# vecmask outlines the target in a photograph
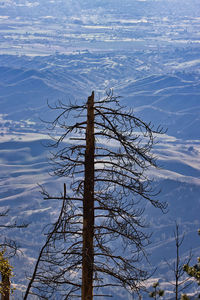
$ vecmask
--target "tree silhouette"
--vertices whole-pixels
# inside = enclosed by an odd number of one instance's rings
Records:
[[[149,242],[150,235],[146,231],[147,224],[143,217],[144,207],[147,201],[162,210],[166,209],[166,204],[157,200],[156,193],[152,187],[152,182],[147,173],[150,167],[156,167],[156,161],[152,151],[154,143],[154,136],[163,132],[161,128],[154,129],[152,125],[144,122],[135,116],[133,111],[121,105],[118,98],[113,96],[112,92],[108,93],[106,98],[94,101],[94,91],[86,103],[80,105],[76,103],[66,105],[59,101],[55,106],[50,108],[59,112],[55,120],[49,123],[49,132],[54,132],[53,141],[49,146],[56,148],[52,154],[53,174],[65,178],[64,191],[61,195],[52,196],[43,188],[42,193],[45,199],[56,199],[61,201],[62,205],[58,219],[48,230],[46,241],[40,252],[33,274],[23,300],[28,298],[29,293],[39,295],[40,299],[70,299],[79,297],[83,300],[90,300],[97,296],[109,296],[107,288],[119,286],[126,288],[130,291],[137,291],[148,276],[147,272],[137,265],[145,256],[145,247]]]
[[[189,264],[192,258],[192,253],[190,252],[187,258],[184,259],[181,257],[180,250],[184,240],[184,233],[180,233],[180,228],[179,224],[175,221],[174,240],[175,240],[176,254],[175,259],[173,263],[169,263],[167,260],[166,262],[168,266],[174,277],[172,281],[168,282],[174,287],[175,299],[176,300],[180,299],[180,294],[192,284],[188,277],[184,276],[186,274],[185,273],[183,269],[184,265]]]

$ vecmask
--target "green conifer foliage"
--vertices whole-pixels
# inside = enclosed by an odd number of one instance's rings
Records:
[[[5,248],[2,250],[0,250],[0,268],[1,280],[0,289],[0,293],[2,296],[1,300],[2,299],[9,299],[9,295],[11,291],[10,286],[10,279],[13,275],[12,272],[13,268],[10,264],[8,259],[5,255],[6,250]]]
[[[189,300],[189,298],[186,294],[182,294],[184,295],[181,295],[181,300]]]
[[[197,260],[197,264],[196,264],[193,266],[189,266],[188,264],[184,265],[183,270],[184,268],[184,270],[189,276],[193,278],[197,281],[198,285],[200,285],[200,257],[198,257]],[[198,233],[200,236],[200,230],[199,228]]]
[[[154,282],[152,286],[154,290],[153,291],[149,293],[150,298],[158,299],[164,296],[164,290],[160,289],[159,286],[159,282]]]

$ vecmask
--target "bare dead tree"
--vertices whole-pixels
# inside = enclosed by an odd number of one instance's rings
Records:
[[[144,208],[147,201],[164,211],[166,204],[158,201],[147,172],[150,167],[156,167],[156,161],[152,151],[154,143],[154,135],[162,133],[162,128],[154,129],[152,125],[144,122],[135,116],[133,111],[121,105],[118,98],[109,93],[105,99],[94,101],[94,91],[85,104],[71,104],[66,105],[60,102],[51,108],[59,111],[58,117],[51,124],[50,130],[56,133],[50,146],[55,147],[56,151],[52,152],[53,174],[65,178],[70,183],[68,187],[68,195],[64,184],[64,192],[60,195],[53,196],[43,189],[42,193],[45,199],[55,199],[63,202],[58,220],[49,228],[45,245],[41,249],[34,272],[24,297],[25,300],[29,294],[39,295],[39,299],[70,299],[79,297],[83,300],[91,300],[96,296],[108,296],[106,288],[119,286],[126,288],[130,291],[137,291],[148,276],[148,272],[139,268],[138,263],[146,256],[145,247],[149,242],[150,235],[145,230],[147,224],[143,217]]]
[[[169,261],[166,261],[167,264],[174,277],[174,280],[168,282],[174,287],[175,299],[178,300],[180,297],[180,293],[182,292],[189,287],[192,283],[188,277],[184,276],[184,268],[183,268],[185,264],[189,264],[192,258],[192,253],[190,252],[187,258],[183,259],[180,253],[180,249],[183,243],[184,239],[184,234],[180,234],[180,227],[178,223],[177,222],[175,223],[174,238],[176,250],[176,255],[175,260],[173,264],[169,263]]]
[[[10,258],[17,254],[18,249],[19,251],[19,246],[17,242],[16,241],[12,239],[8,239],[5,235],[5,233],[3,234],[0,233],[0,247],[6,249],[7,249],[6,252],[8,258]],[[7,217],[9,217],[9,209],[8,209],[0,212],[0,218],[2,218],[2,222],[0,224],[0,229],[4,229],[5,230],[26,228],[28,225],[28,223],[22,222],[23,223],[12,222],[12,223],[6,220]]]

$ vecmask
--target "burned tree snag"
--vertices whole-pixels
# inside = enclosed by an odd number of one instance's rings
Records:
[[[88,97],[87,108],[87,118],[86,139],[85,162],[84,186],[83,207],[83,239],[82,262],[82,300],[93,300],[93,276],[94,254],[93,244],[94,232],[94,154],[95,150],[94,131],[94,92],[92,92],[92,96]]]
[[[154,134],[163,133],[161,128],[154,129],[152,125],[137,118],[132,110],[120,104],[119,99],[111,92],[103,99],[95,100],[93,91],[87,102],[63,104],[60,100],[51,108],[60,113],[52,122],[48,122],[50,132],[54,134],[50,146],[54,148],[51,159],[54,167],[52,175],[62,177],[67,184],[68,196],[65,187],[64,194],[50,195],[46,190],[42,189],[43,198],[50,201],[64,201],[57,223],[51,225],[47,233],[47,239],[42,251],[39,255],[34,273],[27,291],[26,296],[30,293],[38,296],[42,299],[51,300],[57,299],[66,300],[80,299],[85,300],[91,300],[95,297],[110,297],[115,291],[114,287],[125,288],[132,292],[137,293],[148,276],[148,272],[141,268],[141,262],[145,257],[145,248],[149,243],[150,234],[145,229],[147,225],[143,217],[144,208],[147,202],[162,210],[166,209],[166,204],[159,201],[154,190],[151,185],[147,170],[152,167],[156,167],[156,161],[151,151],[154,144]]]

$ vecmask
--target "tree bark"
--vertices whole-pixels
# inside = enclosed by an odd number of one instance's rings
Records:
[[[2,291],[1,300],[9,300],[10,298],[10,280],[9,275],[5,274],[2,274]]]
[[[88,97],[87,108],[87,117],[86,140],[85,163],[85,169],[83,206],[83,237],[82,260],[82,300],[93,300],[93,276],[94,254],[93,242],[94,234],[94,154],[95,150],[94,131],[94,92],[92,92],[92,96]]]

